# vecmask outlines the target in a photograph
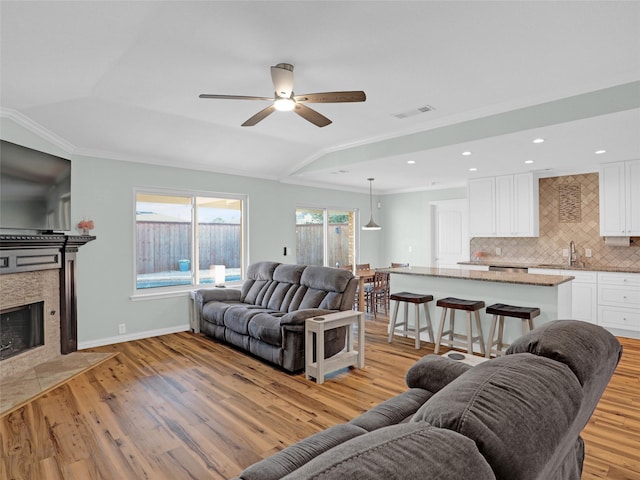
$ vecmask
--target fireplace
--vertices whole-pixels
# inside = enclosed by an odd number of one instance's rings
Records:
[[[0,361],[36,347],[44,345],[44,300],[26,305],[0,310]]]
[[[76,267],[76,254],[80,246],[96,238],[92,236],[53,235],[0,235],[0,346],[1,378],[17,375],[28,369],[77,350]],[[19,314],[29,318],[25,322],[33,325],[17,327]],[[28,313],[17,314],[23,307],[27,307]],[[32,313],[35,308],[41,313]]]

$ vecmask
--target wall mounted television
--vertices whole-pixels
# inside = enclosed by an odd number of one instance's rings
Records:
[[[51,233],[55,231],[67,231],[71,229],[71,161],[67,159],[2,140],[0,144],[0,228],[5,231],[12,230],[32,230],[44,233]]]

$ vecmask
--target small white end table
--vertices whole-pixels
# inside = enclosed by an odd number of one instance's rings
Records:
[[[323,384],[325,375],[340,369],[351,366],[358,368],[364,368],[364,356],[365,316],[363,312],[355,311],[342,311],[318,317],[310,318],[305,321],[305,373],[306,379],[315,378],[318,384]],[[346,348],[329,359],[325,359],[324,344],[324,332],[343,326],[347,326]],[[354,323],[357,323],[357,333],[358,339],[357,344],[358,350],[355,350],[354,341]],[[316,338],[315,359],[314,363],[313,338],[315,333]]]

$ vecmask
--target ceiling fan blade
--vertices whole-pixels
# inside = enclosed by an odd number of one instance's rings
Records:
[[[241,126],[245,127],[248,126],[253,126],[264,119],[268,116],[275,111],[275,106],[271,105],[260,111],[244,122]]]
[[[293,91],[293,65],[284,63],[281,63],[271,67],[271,75],[275,93],[278,97],[289,98]]]
[[[366,100],[366,95],[364,91],[342,91],[338,92],[329,92],[295,95],[294,98],[296,102],[313,103],[331,103],[354,102],[362,102]]]
[[[295,114],[296,113],[300,116],[319,127],[323,127],[332,123],[332,121],[323,115],[316,111],[304,105],[296,103],[294,110]]]
[[[265,97],[249,96],[227,95],[205,94],[200,94],[198,98],[211,99],[223,99],[246,100],[256,100],[273,101],[273,97]]]

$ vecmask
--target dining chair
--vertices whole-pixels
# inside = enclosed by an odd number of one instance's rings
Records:
[[[374,314],[374,318],[376,318],[379,307],[383,307],[386,315],[388,315],[389,309],[390,283],[390,274],[387,272],[376,271],[375,273],[373,282],[371,287],[370,298],[370,304]]]

